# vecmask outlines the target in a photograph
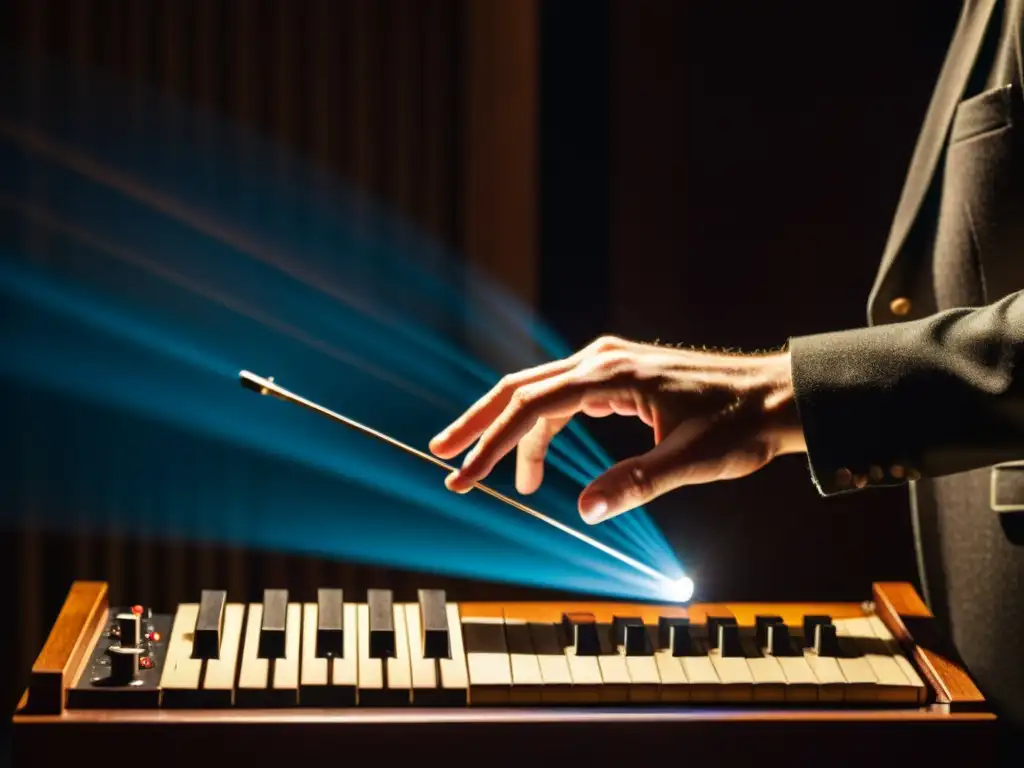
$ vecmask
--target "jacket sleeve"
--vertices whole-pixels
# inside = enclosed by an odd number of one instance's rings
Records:
[[[1024,292],[1018,292],[986,307],[949,310],[918,321],[794,338],[789,341],[794,389],[814,481],[824,495],[861,487],[899,484],[923,476],[942,476],[1024,457]]]

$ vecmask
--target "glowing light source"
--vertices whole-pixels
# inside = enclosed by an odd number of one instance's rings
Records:
[[[662,591],[666,600],[676,603],[685,603],[691,600],[694,592],[695,586],[692,579],[684,576],[675,580],[663,582]]]

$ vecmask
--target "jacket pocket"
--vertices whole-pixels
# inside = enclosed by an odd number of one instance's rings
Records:
[[[1017,95],[1014,86],[1010,84],[991,89],[961,102],[956,109],[951,128],[950,144],[954,145],[987,134],[1011,127],[1014,121],[1014,99]]]
[[[1020,257],[1024,235],[1024,161],[1020,84],[990,90],[960,103],[955,114],[946,156],[935,255],[934,283],[940,304],[959,306],[987,303],[1024,287],[1024,262]]]

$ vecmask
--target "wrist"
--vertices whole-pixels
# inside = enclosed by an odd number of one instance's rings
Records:
[[[774,447],[774,454],[779,455],[806,452],[807,448],[794,390],[791,355],[788,349],[769,356],[766,361],[764,386],[766,393],[764,401],[765,425],[765,437]]]

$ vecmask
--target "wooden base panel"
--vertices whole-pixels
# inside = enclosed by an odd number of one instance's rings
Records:
[[[341,743],[348,754],[376,754],[385,748],[389,761],[458,755],[458,764],[523,765],[524,758],[551,765],[556,758],[607,757],[684,754],[687,762],[705,758],[717,764],[790,764],[796,755],[828,754],[828,766],[906,765],[909,758],[915,763],[989,765],[993,751],[995,718],[971,713],[950,715],[918,710],[860,712],[712,710],[689,708],[658,712],[564,708],[537,709],[488,707],[477,710],[290,710],[126,712],[114,721],[100,713],[68,712],[61,716],[16,720],[15,765],[60,765],[81,755],[82,745],[116,744],[130,754],[146,754],[146,768],[176,768],[196,755],[216,753],[230,743],[232,762],[242,761],[249,768],[312,757],[336,756]]]

